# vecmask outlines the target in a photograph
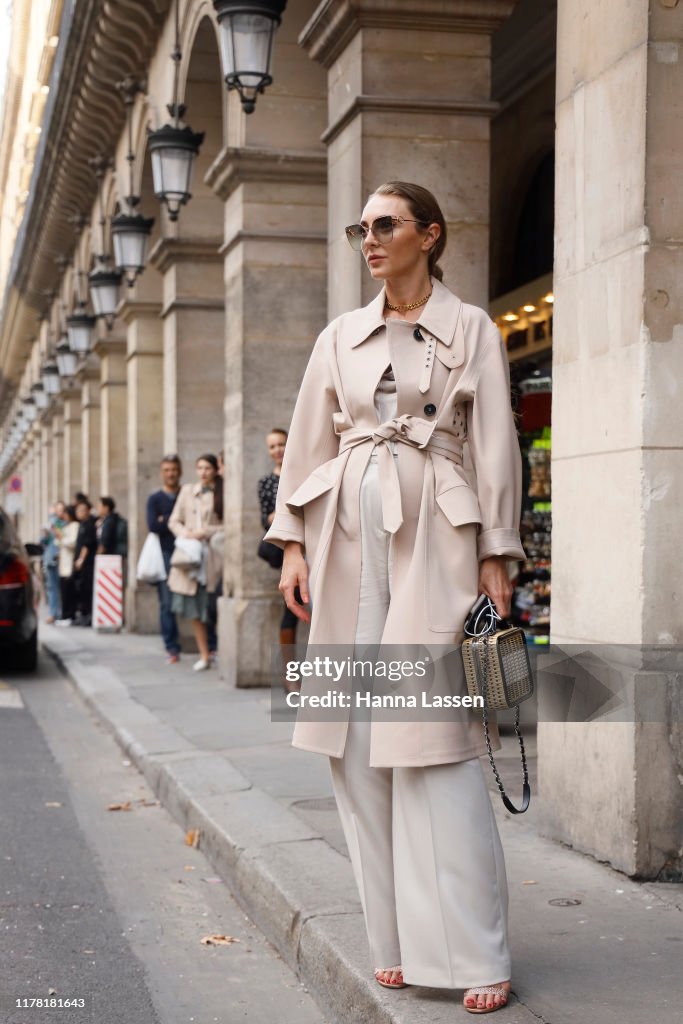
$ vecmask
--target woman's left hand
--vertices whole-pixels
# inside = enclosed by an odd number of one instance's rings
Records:
[[[478,592],[486,594],[493,602],[499,615],[506,619],[509,615],[511,610],[511,600],[514,589],[508,573],[506,556],[491,556],[480,561]]]

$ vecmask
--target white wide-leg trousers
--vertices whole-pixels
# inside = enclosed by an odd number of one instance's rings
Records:
[[[479,759],[422,767],[369,767],[370,724],[352,713],[343,758],[330,758],[332,784],[363,909],[373,967],[402,965],[404,981],[417,985],[458,989],[509,980],[511,968],[507,934],[508,893],[503,850]],[[362,562],[359,619],[355,641],[357,651],[380,642],[390,596],[390,536],[383,531],[376,462],[370,460],[361,489]]]

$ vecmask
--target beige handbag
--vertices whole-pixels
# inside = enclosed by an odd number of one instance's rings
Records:
[[[469,696],[483,698],[483,721],[488,757],[504,805],[512,813],[524,813],[530,804],[530,790],[523,738],[519,728],[519,705],[534,694],[534,684],[524,632],[520,627],[510,627],[498,614],[493,603],[487,595],[481,595],[471,610],[464,624],[465,639],[462,644],[461,652]],[[514,729],[520,744],[523,773],[523,788],[522,807],[516,808],[506,795],[492,753],[489,732],[488,712],[515,707]]]

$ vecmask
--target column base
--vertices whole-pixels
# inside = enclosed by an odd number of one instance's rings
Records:
[[[159,606],[156,588],[149,585],[132,582],[126,592],[126,625],[129,631],[141,634],[154,634],[159,633]]]
[[[219,597],[218,608],[219,667],[221,676],[230,685],[242,688],[270,686],[273,681],[274,656],[279,646],[279,631],[283,608],[280,596],[273,597],[242,599],[230,597]],[[308,626],[301,623],[297,632],[297,643],[305,646],[308,635]]]

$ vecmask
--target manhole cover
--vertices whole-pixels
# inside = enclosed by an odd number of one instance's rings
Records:
[[[577,899],[569,898],[558,898],[556,899],[552,899],[548,901],[550,905],[564,907],[581,905],[582,901]]]

